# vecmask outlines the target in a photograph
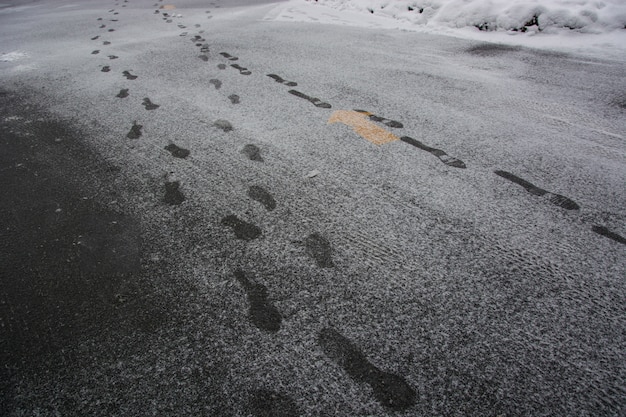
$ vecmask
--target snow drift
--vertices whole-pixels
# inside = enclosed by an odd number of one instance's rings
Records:
[[[543,32],[550,33],[561,30],[572,30],[585,33],[599,33],[626,29],[626,0],[307,0],[342,10],[353,10],[410,22],[416,25],[442,25],[454,28],[473,27],[486,31]]]

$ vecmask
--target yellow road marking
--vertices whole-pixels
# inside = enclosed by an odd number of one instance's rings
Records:
[[[176,8],[175,5],[167,4],[169,5],[164,5],[160,6],[160,9],[167,10],[174,10]]]
[[[368,114],[354,111],[342,110],[338,110],[331,115],[328,121],[329,124],[338,122],[350,126],[359,135],[373,144],[380,145],[399,140],[398,137],[368,120]]]

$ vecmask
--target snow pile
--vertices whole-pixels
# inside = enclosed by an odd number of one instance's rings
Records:
[[[535,32],[553,33],[563,29],[587,33],[600,33],[626,29],[626,0],[306,0],[341,10],[357,11],[391,18],[424,26],[447,26],[453,28],[473,27],[483,31],[496,31]]]

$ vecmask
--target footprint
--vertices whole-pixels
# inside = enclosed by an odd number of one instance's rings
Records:
[[[116,97],[121,98],[125,98],[129,96],[128,91],[130,90],[128,89],[121,89],[119,93],[116,96]]]
[[[108,29],[108,32],[113,32],[116,30],[114,29]]]
[[[240,58],[231,55],[228,53],[224,52],[220,52],[220,56],[221,55],[229,60],[234,61],[238,60]]]
[[[107,26],[104,24],[102,24],[98,27],[100,28],[104,28]]]
[[[103,66],[101,70],[101,72],[110,72],[110,66]]]
[[[368,116],[370,120],[377,122],[382,123],[389,127],[396,128],[404,128],[403,124],[397,121],[392,120],[377,116],[368,111],[355,109],[356,112],[359,112],[364,114]]]
[[[366,356],[349,340],[332,328],[325,328],[319,334],[318,341],[325,354],[340,366],[354,379],[359,382],[368,384],[372,388],[374,396],[378,402],[392,410],[399,411],[408,409],[415,404],[417,395],[414,389],[401,377],[381,370],[367,360]]]
[[[252,73],[248,69],[240,66],[241,65],[235,64],[233,64],[230,66],[238,70],[239,70],[240,74],[245,75],[249,75]]]
[[[329,241],[318,233],[308,235],[304,242],[305,248],[307,255],[314,259],[320,268],[330,268],[334,266],[332,259],[332,249]]]
[[[133,75],[128,71],[123,71],[123,75],[129,80],[135,80],[138,76]]]
[[[120,57],[113,55],[109,55],[108,58],[112,60],[117,59]]]
[[[267,74],[267,76],[275,80],[276,82],[281,83],[288,86],[297,86],[297,83],[284,80],[284,79],[279,76],[275,74]]]
[[[232,104],[239,104],[240,102],[240,97],[238,95],[234,94],[233,94],[229,96],[228,97]]]
[[[127,138],[132,139],[137,139],[142,136],[142,130],[143,126],[136,123],[138,122],[134,121],[132,126],[128,134],[127,133]]]
[[[248,145],[245,145],[241,152],[242,154],[246,155],[249,159],[253,161],[264,162],[264,161],[260,153],[260,149],[255,145],[251,144],[246,144]]]
[[[205,62],[207,62],[209,59],[210,58],[206,55],[199,55],[199,58]]]
[[[104,40],[103,45],[109,45],[112,43],[109,41],[105,41]]]
[[[214,85],[216,90],[220,89],[222,85],[222,82],[220,80],[216,79],[212,79],[208,81],[210,82],[209,83]]]
[[[402,141],[418,148],[426,151],[437,157],[440,161],[449,166],[457,168],[467,168],[464,162],[456,158],[450,156],[442,150],[430,147],[417,140],[407,136],[404,136],[399,139]]]
[[[317,107],[322,108],[330,108],[333,107],[329,104],[321,101],[320,99],[309,96],[296,90],[289,90],[289,93],[298,97],[309,101]]]
[[[249,414],[255,417],[293,417],[301,415],[301,413],[298,409],[294,400],[287,396],[267,389],[259,389],[253,393],[248,404]]]
[[[214,121],[213,126],[214,126],[224,131],[224,132],[228,132],[233,130],[233,127],[231,123],[226,120],[222,119],[221,119]]]
[[[557,194],[548,192],[548,198],[551,203],[567,210],[579,210],[580,206],[576,202],[564,196]]]
[[[178,36],[184,37],[188,35],[188,32],[183,32]]]
[[[230,215],[225,217],[221,220],[221,224],[232,228],[235,234],[236,238],[241,240],[250,241],[254,239],[259,237],[262,233],[261,229],[255,225],[241,220],[235,215]]]
[[[259,329],[271,332],[277,332],[280,328],[282,318],[276,307],[267,300],[268,294],[267,288],[261,284],[251,282],[247,278],[242,270],[238,269],[234,271],[235,277],[243,287],[245,291],[250,305],[249,310],[249,316],[252,323]]]
[[[223,70],[227,69],[226,68],[226,65],[224,64],[219,64],[217,65],[218,69]]]
[[[179,205],[186,199],[180,190],[180,184],[177,180],[172,182],[165,182],[165,194],[163,200],[166,203],[172,205]]]
[[[104,18],[101,17],[97,18],[97,21],[102,21],[103,19]]]
[[[90,53],[94,55],[99,54],[100,50],[95,50]]]
[[[252,199],[261,203],[268,211],[273,211],[276,207],[276,202],[272,195],[267,191],[263,188],[259,186],[250,186],[247,195]]]
[[[176,145],[172,143],[172,144],[167,145],[164,149],[169,151],[174,157],[183,159],[189,156],[190,152],[189,150],[179,147]]]
[[[161,106],[153,103],[152,103],[150,99],[146,97],[145,99],[144,97],[142,104],[145,108],[147,110],[154,110],[160,107]]]
[[[101,36],[98,36],[100,35],[96,36],[90,39],[92,40],[96,40]]]
[[[544,197],[544,196],[552,203],[567,210],[577,210],[581,207],[577,203],[567,197],[544,190],[527,181],[520,178],[511,173],[504,171],[498,170],[493,173],[523,187],[529,193],[537,196]]]
[[[209,51],[209,45],[207,44],[203,44],[200,51],[203,53],[208,53]]]
[[[596,233],[611,239],[617,242],[624,244],[626,244],[626,238],[623,237],[616,233],[612,232],[605,227],[601,226],[594,226],[593,225],[592,230]]]

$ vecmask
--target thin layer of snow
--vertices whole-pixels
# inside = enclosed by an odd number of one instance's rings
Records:
[[[278,6],[275,10],[267,16],[266,20],[301,21],[378,28],[396,29],[443,34],[464,38],[550,49],[576,51],[592,55],[626,60],[626,0],[620,0],[404,0],[291,0]]]
[[[14,6],[7,4],[0,4],[0,14],[6,14],[20,12],[29,9],[37,7],[36,5],[32,5]]]

